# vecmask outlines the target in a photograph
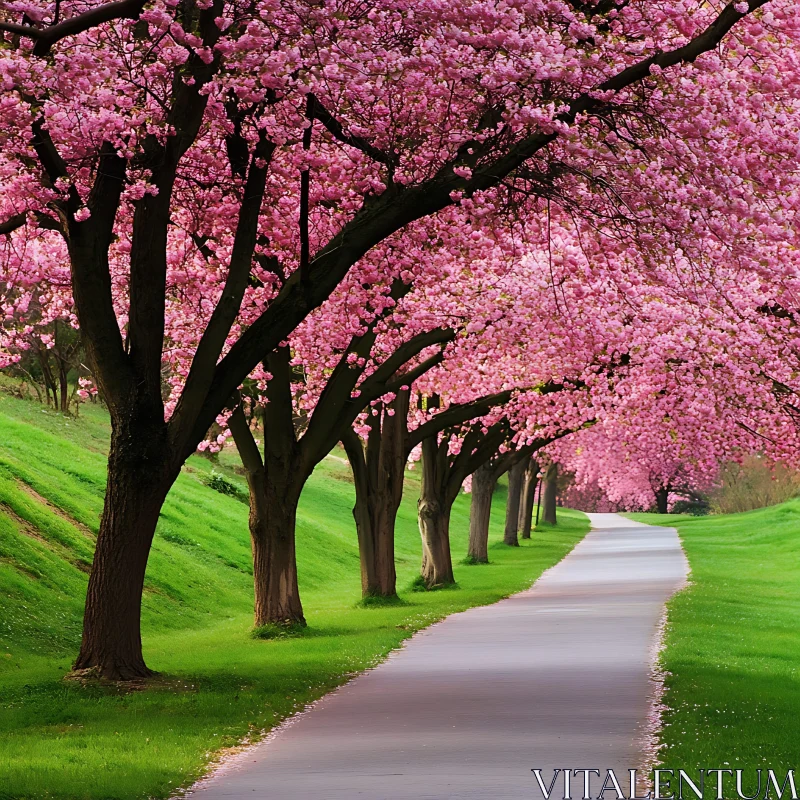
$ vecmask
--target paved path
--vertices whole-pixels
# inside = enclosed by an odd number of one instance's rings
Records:
[[[641,734],[649,706],[649,672],[656,633],[664,602],[685,578],[685,559],[673,529],[643,526],[613,514],[592,514],[593,531],[560,563],[549,571],[529,590],[495,604],[457,614],[419,634],[383,664],[330,695],[192,793],[192,800],[252,799],[293,800],[529,800],[542,797],[530,768],[543,767],[546,778],[554,767],[614,769],[620,777],[642,764]],[[573,779],[573,798],[582,796],[581,778]]]

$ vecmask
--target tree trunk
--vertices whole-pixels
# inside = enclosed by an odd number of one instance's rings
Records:
[[[474,472],[472,478],[468,558],[477,563],[488,563],[488,542],[492,500],[497,481],[496,475],[491,463],[487,462]]]
[[[47,405],[50,405],[50,394],[52,391],[54,409],[58,410],[57,388],[50,368],[48,351],[41,347],[38,354],[47,400]]]
[[[402,497],[406,453],[404,447],[405,420],[407,416],[409,393],[405,391],[398,394],[392,406],[395,413],[390,416],[384,408],[380,417],[370,417],[370,433],[365,447],[357,434],[350,428],[342,438],[353,472],[356,495],[356,501],[353,511],[358,537],[361,568],[362,597],[396,597],[396,576],[394,548],[396,519]]]
[[[529,459],[525,473],[520,510],[519,524],[520,534],[522,539],[530,539],[532,526],[533,509],[536,490],[538,482],[538,463],[533,459]]]
[[[542,521],[552,525],[557,525],[556,505],[557,495],[557,485],[558,469],[556,464],[551,464],[547,469],[543,482],[542,492],[543,496],[542,503]]]
[[[668,514],[668,504],[669,488],[663,487],[658,489],[655,493],[656,498],[657,512],[661,514]]]
[[[395,500],[396,495],[402,496],[402,472],[399,477],[400,488],[387,492],[383,486],[377,487],[371,478],[376,475],[375,464],[367,463],[373,459],[366,455],[360,438],[351,428],[342,438],[353,472],[356,500],[353,511],[358,537],[361,573],[362,597],[396,597],[396,576],[394,554],[395,523],[400,499]]]
[[[394,553],[395,524],[397,508],[392,506],[387,498],[368,492],[364,502],[357,500],[353,512],[357,528],[361,566],[362,598],[379,597],[390,598],[396,596],[396,575]]]
[[[422,554],[421,577],[427,589],[451,585],[455,583],[450,550],[449,535],[450,504],[446,494],[447,447],[437,448],[437,437],[433,436],[423,441],[422,478],[420,497],[418,503],[418,520],[422,543]]]
[[[254,576],[254,626],[259,627],[270,624],[285,625],[306,625],[299,593],[295,544],[296,514],[301,490],[305,480],[299,480],[297,471],[286,473],[277,469],[267,460],[267,467],[253,473],[247,472],[250,491],[250,514],[249,523],[253,554]]]
[[[520,502],[525,470],[525,461],[517,461],[510,469],[508,475],[508,490],[504,536],[504,545],[519,547],[518,534],[518,525],[520,513]]]
[[[68,376],[66,365],[60,361],[59,364],[59,371],[60,391],[61,395],[60,404],[61,411],[66,414],[69,409],[69,399]]]
[[[423,547],[421,575],[427,589],[453,585],[455,582],[450,551],[449,532],[450,507],[441,499],[429,496],[419,498],[419,525]]]
[[[263,365],[272,376],[266,391],[268,401],[264,407],[264,453],[262,458],[240,404],[231,416],[229,425],[246,471],[250,495],[250,514],[249,523],[253,555],[254,577],[254,626],[305,624],[298,584],[295,540],[297,508],[303,487],[313,468],[304,463],[294,430],[291,388],[292,373],[289,347],[280,347],[267,356]]]
[[[162,504],[178,473],[166,465],[165,455],[168,445],[157,429],[164,430],[163,421],[160,425],[131,427],[127,436],[113,430],[109,457],[106,496],[87,592],[82,643],[74,668],[78,670],[92,670],[95,676],[113,680],[141,679],[153,675],[143,660],[140,623],[142,594],[148,557]]]

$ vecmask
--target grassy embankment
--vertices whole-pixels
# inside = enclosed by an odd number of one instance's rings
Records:
[[[377,661],[415,631],[451,613],[495,600],[526,587],[544,570],[561,559],[589,528],[583,514],[566,512],[558,529],[543,530],[517,550],[501,545],[504,490],[496,495],[489,566],[456,566],[460,589],[427,593],[407,590],[418,569],[420,548],[415,515],[417,477],[411,472],[398,524],[398,571],[402,605],[365,608],[359,605],[359,565],[351,510],[353,495],[348,466],[334,454],[318,467],[303,496],[298,525],[300,584],[309,625],[305,635],[264,641],[251,638],[252,574],[247,527],[247,505],[204,484],[214,468],[245,490],[244,480],[234,472],[236,453],[224,453],[219,466],[199,457],[192,457],[164,506],[149,564],[143,610],[144,645],[148,664],[163,675],[162,684],[139,692],[63,680],[79,644],[83,597],[103,498],[108,425],[102,409],[84,406],[80,419],[66,418],[36,404],[0,396],[0,799],[123,800],[164,796],[198,776],[214,754],[252,732],[265,729]],[[458,499],[452,519],[454,557],[459,562],[467,550],[468,498]]]
[[[698,768],[745,769],[743,793],[754,795],[758,784],[755,769],[774,768],[782,781],[787,769],[796,769],[800,733],[800,501],[793,501],[747,513],[695,518],[637,514],[629,516],[648,523],[677,527],[692,569],[691,585],[673,598],[669,605],[669,623],[662,660],[667,672],[662,759],[664,768],[685,769],[696,778]],[[708,779],[704,797],[715,796],[716,775]],[[736,797],[734,780],[725,778],[726,797]]]

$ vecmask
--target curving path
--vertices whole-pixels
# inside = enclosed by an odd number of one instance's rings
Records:
[[[516,800],[542,797],[530,768],[541,767],[546,778],[554,767],[614,769],[621,778],[643,762],[642,739],[649,706],[650,672],[657,630],[665,602],[686,577],[686,562],[675,530],[642,525],[613,514],[593,514],[593,529],[564,560],[542,576],[529,590],[495,604],[451,616],[417,635],[379,667],[362,675],[281,728],[265,742],[250,749],[192,793],[193,800],[260,798],[271,800]],[[582,778],[573,778],[573,798],[582,796]]]

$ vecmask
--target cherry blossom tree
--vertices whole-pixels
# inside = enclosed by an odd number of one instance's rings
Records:
[[[7,248],[28,240],[44,241],[70,269],[74,302],[91,370],[112,415],[112,435],[106,498],[88,591],[82,646],[75,666],[115,680],[146,677],[139,622],[144,571],[161,504],[180,470],[243,381],[329,294],[362,257],[399,230],[454,204],[491,215],[518,194],[563,205],[616,228],[620,249],[646,243],[633,226],[654,215],[662,232],[712,227],[725,241],[737,239],[736,257],[764,258],[757,245],[781,222],[775,215],[749,223],[775,185],[767,161],[787,155],[778,108],[767,109],[775,132],[763,142],[764,159],[739,160],[738,139],[751,137],[753,114],[765,113],[763,97],[746,89],[793,74],[794,7],[788,0],[735,1],[717,12],[705,3],[533,3],[524,9],[463,1],[423,0],[407,5],[380,4],[371,10],[346,2],[318,5],[268,0],[245,6],[220,0],[122,0],[106,3],[24,1],[2,4],[0,78],[3,83],[0,173],[8,177],[0,199],[0,230]],[[191,324],[203,331],[173,406],[165,408],[162,375],[169,292],[181,292],[187,269],[208,274]],[[257,295],[260,313],[245,320],[240,312],[246,295]],[[730,46],[719,46],[736,25]],[[741,236],[749,224],[758,235]]]
[[[303,430],[298,434],[292,387],[293,382],[292,355],[287,345],[269,353],[263,365],[269,373],[262,416],[265,430],[263,457],[260,453],[240,404],[230,417],[229,424],[246,470],[250,492],[250,529],[254,555],[255,605],[255,625],[260,626],[272,623],[295,624],[305,622],[297,584],[295,549],[296,512],[302,489],[313,469],[333,448],[365,406],[374,399],[399,391],[442,359],[441,348],[455,335],[451,329],[440,328],[416,335],[401,345],[361,382],[364,366],[350,360],[352,354],[365,363],[370,351],[375,329],[371,325],[365,334],[353,337],[318,398],[312,414],[302,421]],[[435,350],[414,366],[406,368],[407,363],[429,348]]]

